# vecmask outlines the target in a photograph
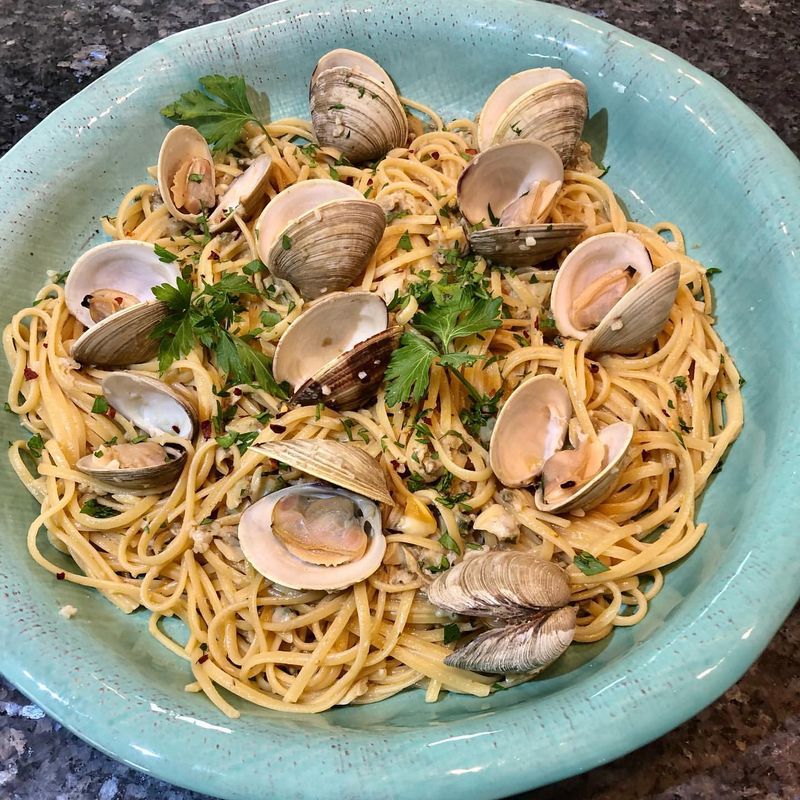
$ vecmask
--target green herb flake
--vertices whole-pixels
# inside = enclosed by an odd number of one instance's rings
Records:
[[[406,230],[400,238],[398,244],[398,248],[406,251],[410,251],[413,247],[408,230]]]
[[[721,402],[723,402],[727,397],[727,393],[724,393],[726,392],[720,390],[716,392],[716,399]]]
[[[444,626],[443,631],[443,643],[446,645],[451,644],[458,640],[461,635],[459,627],[457,623],[451,623]]]
[[[713,275],[721,273],[723,271],[719,268],[715,267],[711,267],[707,268],[705,273],[707,277],[711,278]]]
[[[336,104],[329,105],[329,110],[341,110],[345,109],[345,105],[344,105],[340,103],[336,103]]]
[[[677,376],[672,379],[672,382],[680,392],[684,392],[688,389],[687,378],[683,376]]]
[[[258,273],[266,272],[266,267],[260,259],[254,259],[246,264],[243,268],[243,272],[245,275],[252,276]]]
[[[450,568],[451,565],[449,559],[443,555],[439,563],[434,565],[428,565],[427,569],[434,574],[443,572]]]
[[[355,424],[355,421],[349,418],[342,418],[340,421],[349,441],[353,441],[352,429]]]
[[[320,420],[324,410],[324,404],[320,402],[316,404],[315,417],[315,422]]]
[[[278,313],[271,311],[263,311],[260,315],[260,321],[265,328],[272,328],[280,322],[282,318]]]
[[[575,556],[573,563],[585,575],[590,576],[609,571],[609,567],[604,564],[588,552],[584,551]]]
[[[121,512],[105,505],[100,504],[94,497],[84,503],[80,509],[80,513],[84,514],[91,517],[101,519],[114,517],[120,514]]]
[[[409,211],[400,209],[402,210],[393,211],[386,213],[386,221],[387,225],[390,224],[396,220],[410,215]]]
[[[199,183],[203,182],[203,175],[198,173],[190,173],[188,176],[188,180],[192,182]]]
[[[130,440],[130,444],[136,444],[144,442],[148,440],[149,436],[146,434],[140,434]]]
[[[103,395],[95,397],[91,410],[91,412],[97,414],[106,414],[109,409],[109,404]]]
[[[44,447],[44,441],[40,433],[36,433],[27,441],[27,448],[31,455],[36,459],[41,458]]]
[[[282,249],[286,251],[291,250],[292,244],[291,238],[287,234],[283,234],[281,240]]]
[[[439,542],[446,550],[454,552],[460,555],[461,551],[460,548],[456,542],[449,534],[450,533],[444,532],[439,538]]]
[[[178,258],[178,256],[159,244],[154,244],[154,251],[159,260],[164,263],[174,263]]]

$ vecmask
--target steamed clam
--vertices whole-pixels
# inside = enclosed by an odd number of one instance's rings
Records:
[[[564,172],[561,159],[553,148],[541,142],[530,140],[521,140],[492,146],[482,152],[471,161],[460,176],[457,189],[458,205],[470,228],[468,239],[472,251],[489,259],[514,267],[532,266],[554,256],[577,239],[585,230],[585,225],[568,223],[548,223],[550,212],[563,182]]]
[[[76,468],[91,478],[126,491],[148,491],[159,492],[175,484],[184,468],[187,457],[186,451],[176,443],[163,444],[147,440],[102,445],[92,453],[76,461]],[[102,382],[103,394],[112,407],[150,437],[173,435],[189,441],[193,439],[197,424],[195,410],[185,399],[166,384],[153,378],[128,372],[115,372],[107,375]]]
[[[345,49],[336,49],[323,56],[319,61],[311,77],[309,96],[313,128],[320,145],[338,148],[354,164],[381,158],[391,149],[404,146],[408,136],[408,125],[405,111],[389,76],[378,63],[364,54]]]
[[[551,68],[536,68],[514,74],[499,84],[488,98],[479,115],[477,132],[478,149],[482,151],[497,143],[522,139],[537,139],[552,146],[564,163],[568,162],[580,138],[588,111],[586,86],[563,70]]]
[[[563,570],[554,563],[540,560],[526,552],[491,550],[464,560],[436,578],[428,589],[428,598],[431,603],[452,613],[469,616],[487,618],[497,625],[461,646],[445,659],[446,664],[459,668],[492,673],[535,673],[546,667],[566,650],[573,638],[576,619],[575,608],[568,605],[571,594],[569,583]]]
[[[502,408],[492,432],[489,451],[492,470],[500,482],[511,488],[531,486],[541,477],[542,481],[534,496],[534,504],[541,510],[553,513],[566,513],[573,510],[590,508],[602,502],[614,489],[633,435],[633,427],[627,422],[614,423],[600,430],[594,439],[579,433],[576,425],[570,426],[572,407],[568,392],[561,380],[551,375],[540,375],[525,381],[513,391]],[[571,448],[563,448],[568,430],[571,434]]]
[[[160,262],[151,244],[135,241],[117,241],[99,245],[85,252],[75,263],[69,273],[64,288],[66,305],[71,314],[88,329],[72,345],[72,356],[81,363],[103,366],[120,366],[147,361],[157,353],[158,343],[149,335],[166,314],[166,306],[154,298],[152,288],[163,283],[176,284],[179,273],[177,265]]]
[[[289,382],[293,390],[292,403],[310,405],[320,402],[338,410],[351,410],[363,407],[378,391],[391,355],[399,340],[401,329],[398,325],[390,327],[386,304],[380,297],[369,292],[336,292],[315,302],[293,322],[281,338],[274,355],[273,369],[276,380]]]
[[[251,216],[264,201],[272,162],[271,157],[266,155],[257,156],[246,169],[230,183],[218,200],[213,157],[205,138],[192,126],[180,125],[170,130],[163,140],[159,154],[157,170],[160,195],[173,218],[194,224],[205,214],[211,233],[224,229],[233,222],[233,214],[238,213],[243,219]]]
[[[561,335],[585,340],[587,352],[635,353],[655,339],[667,323],[679,286],[680,270],[679,262],[672,262],[654,270],[645,246],[631,233],[608,233],[592,237],[581,243],[565,258],[554,281],[550,303],[555,323]]]
[[[245,556],[257,571],[273,582],[294,589],[338,590],[366,579],[380,567],[386,547],[379,502],[393,503],[383,475],[375,461],[367,453],[356,446],[332,441],[297,440],[265,443],[251,449],[326,482],[296,484],[270,494],[253,504],[242,514],[238,529],[239,540]]]
[[[386,224],[384,211],[377,203],[365,199],[357,189],[336,181],[324,179],[313,179],[296,183],[281,192],[266,206],[257,223],[258,255],[274,275],[293,284],[306,300],[314,299],[324,294],[349,288],[361,277],[379,242]]]

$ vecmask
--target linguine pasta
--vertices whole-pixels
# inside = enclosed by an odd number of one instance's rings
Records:
[[[739,373],[713,326],[712,296],[705,268],[686,254],[681,230],[668,221],[651,227],[629,221],[584,147],[567,171],[551,217],[554,222],[577,221],[587,225],[586,237],[612,231],[633,233],[646,246],[655,268],[677,259],[681,269],[680,291],[658,342],[641,355],[588,357],[579,341],[553,338],[541,325],[555,269],[507,270],[475,258],[470,268],[485,278],[490,295],[503,300],[502,326],[464,339],[459,348],[485,358],[463,369],[463,376],[486,398],[506,397],[528,375],[552,373],[563,379],[584,434],[622,419],[636,428],[628,462],[613,494],[593,510],[557,516],[536,510],[530,490],[499,486],[488,464],[488,421],[470,425],[471,400],[462,382],[435,363],[424,401],[388,406],[383,388],[369,407],[341,414],[321,406],[288,407],[284,401],[247,384],[226,388],[210,353],[198,346],[160,377],[196,404],[202,432],[193,443],[169,434],[155,440],[184,446],[190,458],[176,486],[161,493],[140,496],[109,487],[76,470],[75,460],[112,439],[129,440],[138,433],[120,414],[91,412],[105,371],[73,362],[69,349],[83,328],[66,310],[63,286],[53,280],[39,291],[34,304],[17,312],[4,330],[3,346],[12,371],[7,404],[29,431],[43,438],[36,470],[25,457],[33,451],[22,438],[8,452],[16,474],[42,507],[27,531],[31,558],[58,578],[95,588],[127,614],[141,608],[149,617],[149,632],[186,663],[194,676],[186,690],[201,692],[232,718],[240,714],[220,688],[262,707],[289,712],[315,713],[339,704],[376,702],[411,686],[422,686],[430,702],[444,689],[486,697],[497,679],[444,665],[454,620],[428,603],[422,590],[434,571],[477,549],[504,545],[565,566],[578,608],[576,642],[593,642],[643,619],[664,581],[662,569],[691,552],[707,530],[695,520],[695,501],[743,426]],[[272,584],[248,565],[237,542],[237,522],[248,504],[301,476],[248,449],[218,442],[223,418],[226,431],[255,432],[255,443],[293,439],[336,439],[362,447],[381,465],[399,509],[412,494],[432,511],[440,527],[431,537],[394,529],[388,517],[384,565],[367,580],[337,592],[289,590]],[[339,152],[302,146],[314,140],[311,125],[303,119],[283,119],[262,130],[249,123],[238,149],[215,158],[216,181],[224,185],[243,170],[243,161],[263,152],[273,158],[269,197],[290,185],[314,177],[344,180],[384,207],[389,223],[358,288],[381,294],[388,302],[422,280],[434,281],[463,264],[464,233],[454,208],[457,180],[475,147],[475,125],[466,119],[444,124],[432,109],[404,100],[427,121],[412,117],[413,142],[365,168],[335,162]],[[257,257],[252,219],[211,238],[171,218],[152,181],[135,185],[101,224],[108,237],[147,241],[175,253],[197,287],[239,272]],[[251,277],[261,294],[246,297],[238,335],[254,332],[251,344],[268,356],[305,303],[291,285],[258,271]],[[71,556],[77,567],[64,574],[40,546],[43,526],[52,545]],[[505,525],[477,531],[472,522],[494,505]],[[407,325],[418,308],[413,292],[406,305],[395,309],[396,324]],[[182,619],[187,635],[178,641],[161,624],[169,616]],[[603,571],[581,570],[573,560],[588,553]],[[85,510],[92,499],[116,514],[96,517]],[[157,362],[132,366],[135,373],[159,377]]]

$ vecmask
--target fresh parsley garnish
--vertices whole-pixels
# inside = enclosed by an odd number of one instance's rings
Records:
[[[595,575],[604,572],[609,571],[609,567],[601,562],[587,551],[583,551],[575,556],[573,562],[576,567],[587,576]]]
[[[446,645],[451,644],[460,638],[460,630],[457,623],[451,623],[444,626],[443,631],[443,643]]]
[[[144,442],[148,440],[149,436],[146,434],[140,434],[130,440],[130,444],[136,444]]]
[[[101,414],[106,414],[109,409],[109,405],[105,397],[101,395],[96,397],[93,403],[91,410],[92,413]]]
[[[399,239],[398,244],[398,248],[406,251],[410,251],[413,247],[408,230],[406,230]]]
[[[724,393],[726,392],[720,390],[716,392],[716,399],[720,401],[720,402],[724,401],[727,397],[727,393]]]
[[[446,532],[440,536],[438,541],[446,550],[454,552],[460,555],[461,551],[455,540]]]
[[[242,269],[244,274],[250,276],[266,271],[266,267],[260,259],[254,259],[246,264]]]
[[[153,288],[154,295],[168,306],[168,314],[156,327],[151,335],[159,342],[159,368],[162,373],[176,360],[186,355],[199,343],[216,356],[217,367],[235,384],[247,384],[259,387],[277,397],[286,399],[287,393],[275,380],[271,372],[271,360],[261,352],[251,347],[238,336],[232,334],[228,328],[244,307],[240,303],[240,295],[259,294],[256,288],[244,275],[225,273],[216,284],[206,284],[194,293],[190,283],[179,277],[175,286],[164,284]]]
[[[430,369],[440,352],[430,340],[415,333],[407,332],[401,336],[400,345],[392,355],[385,376],[387,384],[386,397],[387,405],[392,406],[408,400],[419,401],[425,396],[428,386]]]
[[[182,94],[179,99],[161,109],[162,115],[175,122],[195,127],[206,139],[215,151],[228,151],[239,141],[242,129],[247,122],[254,122],[266,132],[263,124],[255,115],[247,95],[247,87],[242,76],[225,77],[220,75],[208,75],[198,79],[204,91],[196,89]]]
[[[721,273],[723,271],[719,268],[715,267],[711,267],[707,268],[705,273],[708,278],[712,277],[713,275]]]
[[[223,435],[215,437],[219,447],[228,448],[236,446],[242,456],[253,443],[258,435],[258,431],[246,432],[230,431]]]
[[[110,518],[119,515],[120,511],[101,504],[94,498],[92,498],[83,504],[80,509],[80,513],[96,518]]]
[[[27,443],[27,448],[30,453],[35,459],[39,459],[42,455],[43,449],[45,444],[41,434],[38,433],[31,436]]]
[[[672,379],[672,382],[680,392],[685,392],[688,386],[686,377],[682,376],[677,376]]]
[[[439,573],[445,571],[450,568],[451,565],[449,559],[443,555],[439,563],[432,565],[428,565],[427,568],[431,573]]]
[[[286,234],[283,234],[281,241],[282,249],[286,251],[290,250],[292,246],[292,242],[290,237]]]
[[[487,204],[487,210],[490,222],[492,226],[498,226],[500,221],[498,217],[494,213],[492,209],[491,204]]]
[[[154,246],[154,252],[161,262],[167,263],[171,263],[177,260],[178,256],[162,246],[156,243]]]
[[[393,211],[386,213],[386,225],[390,224],[397,219],[399,219],[407,216],[411,213],[409,211],[400,209],[402,210]]]

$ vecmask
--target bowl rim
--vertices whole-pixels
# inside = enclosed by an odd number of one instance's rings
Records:
[[[775,574],[768,569],[776,557],[796,555],[797,544],[783,534],[768,555],[739,542],[734,548],[737,561],[720,586],[701,587],[693,599],[694,613],[682,603],[670,625],[651,637],[657,650],[670,649],[673,656],[659,686],[643,685],[635,677],[650,664],[649,648],[632,648],[624,657],[600,668],[588,682],[605,704],[616,704],[615,718],[624,718],[627,735],[590,745],[576,741],[574,728],[553,745],[553,767],[537,771],[536,761],[521,750],[527,733],[542,732],[543,716],[527,702],[492,715],[495,749],[465,748],[465,741],[487,735],[481,715],[435,727],[376,736],[365,730],[349,731],[352,746],[361,752],[392,758],[396,764],[382,776],[354,768],[344,770],[334,740],[342,735],[337,731],[321,735],[314,748],[289,736],[284,745],[301,757],[312,758],[315,772],[328,775],[325,786],[297,787],[292,775],[273,776],[258,789],[266,796],[279,789],[295,797],[360,797],[366,778],[379,778],[395,797],[427,796],[433,790],[457,789],[465,797],[496,797],[555,781],[599,765],[641,746],[679,725],[718,697],[741,676],[762,651],[800,597],[797,570]],[[82,663],[62,675],[62,685],[40,683],[17,654],[24,623],[20,618],[0,627],[0,672],[44,711],[91,745],[122,762],[168,782],[200,792],[218,792],[225,798],[245,798],[253,791],[253,777],[231,781],[231,773],[214,775],[165,758],[159,761],[144,755],[148,743],[156,750],[164,736],[181,736],[190,754],[191,727],[172,725],[175,717],[164,715],[157,725],[123,699],[112,698],[105,714],[92,718],[61,698],[82,685],[86,700],[97,687]],[[770,188],[800,220],[800,163],[776,134],[724,85],[669,51],[586,14],[535,0],[497,0],[495,10],[526,9],[564,23],[577,22],[603,32],[606,38],[656,53],[667,65],[703,82],[705,93],[748,131],[751,141],[741,143],[751,159],[767,148],[779,174]],[[279,0],[236,15],[172,34],[133,54],[60,105],[0,158],[0,174],[27,150],[34,140],[54,129],[101,86],[146,64],[188,37],[225,30],[227,26],[318,5],[318,0]],[[681,671],[680,650],[711,639],[709,618],[720,611],[726,598],[735,596],[737,604],[751,604],[758,624],[733,623],[725,631],[713,630],[714,646],[721,659],[677,703],[675,697],[682,680],[690,676]],[[414,760],[436,743],[436,771],[414,770]],[[140,717],[138,747],[125,740],[136,715]],[[758,602],[766,585],[779,601],[766,609]],[[401,770],[406,782],[401,789],[385,780]],[[129,716],[122,737],[115,725],[123,714]],[[548,696],[543,704],[549,709],[563,692]],[[0,592],[0,614],[10,606]]]

